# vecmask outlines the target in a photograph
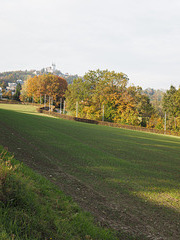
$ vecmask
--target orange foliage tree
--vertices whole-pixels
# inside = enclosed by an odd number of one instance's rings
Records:
[[[52,100],[57,103],[60,102],[60,98],[64,98],[65,91],[67,90],[67,85],[68,87],[67,81],[63,78],[56,75],[50,74],[43,74],[45,75],[41,75],[30,78],[26,81],[22,89],[21,94],[21,100],[32,99],[33,97],[34,102],[40,102],[40,97],[44,96],[45,95],[49,96],[54,99]]]

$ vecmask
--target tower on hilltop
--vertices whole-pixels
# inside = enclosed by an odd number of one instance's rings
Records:
[[[56,67],[55,63],[52,63],[52,68],[53,74],[55,72],[56,68]]]

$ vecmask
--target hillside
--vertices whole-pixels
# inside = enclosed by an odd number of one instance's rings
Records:
[[[40,75],[46,73],[47,73],[44,69],[39,70],[32,70],[18,71],[14,71],[4,72],[0,73],[0,86],[4,87],[7,86],[8,82],[12,83],[19,79],[23,80],[24,81],[28,79],[26,78],[33,77],[37,74],[38,75]],[[78,75],[70,75],[62,73],[60,70],[55,70],[55,74],[64,78],[67,80],[68,84],[72,83],[75,78],[78,78]]]
[[[180,164],[179,160],[180,152],[180,138],[114,128],[69,121],[47,116],[36,112],[34,106],[14,105],[6,105],[0,104],[0,130],[1,134],[0,143],[9,148],[11,152],[15,153],[16,158],[22,161],[55,183],[68,195],[72,196],[75,201],[82,207],[92,213],[100,224],[116,230],[119,234],[119,239],[131,239],[128,237],[133,235],[136,239],[152,239],[177,240],[180,234],[179,226],[180,208],[180,182],[179,176]],[[120,238],[124,234],[125,238]]]
[[[0,85],[7,86],[8,82],[16,82],[16,80],[20,79],[24,81],[25,80],[29,77],[31,77],[35,76],[34,72],[33,70],[29,71],[25,70],[27,71],[12,71],[0,73]]]

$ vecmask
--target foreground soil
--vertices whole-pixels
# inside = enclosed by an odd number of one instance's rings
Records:
[[[141,211],[140,203],[130,202],[132,200],[126,199],[125,194],[119,201],[114,201],[101,194],[88,185],[86,185],[81,181],[67,172],[65,169],[59,167],[53,163],[54,161],[53,156],[46,155],[44,152],[31,142],[30,142],[16,131],[3,122],[0,122],[0,143],[15,155],[16,158],[22,161],[30,167],[52,181],[62,189],[66,194],[71,196],[82,208],[92,213],[96,218],[97,222],[104,226],[114,229],[120,233],[122,240],[122,232],[124,235],[124,239],[131,239],[132,234],[137,239],[151,239],[174,240],[179,239],[179,226],[177,222],[173,224],[173,219],[167,219],[159,207],[159,212],[150,214],[149,211],[144,210],[144,212],[138,214],[142,218],[138,218],[133,213]],[[132,206],[132,214],[128,207]],[[170,237],[169,230],[171,230],[171,235]]]

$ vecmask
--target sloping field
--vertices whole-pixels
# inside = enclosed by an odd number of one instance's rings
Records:
[[[6,105],[0,104],[0,143],[14,153],[17,159],[22,160],[28,165],[56,183],[65,192],[70,195],[85,209],[92,212],[97,219],[101,224],[112,228],[120,232],[125,232],[124,239],[128,239],[128,234],[144,239],[179,239],[180,235],[180,138],[114,128],[87,124],[59,119],[36,113],[35,108],[31,106],[15,105]]]

